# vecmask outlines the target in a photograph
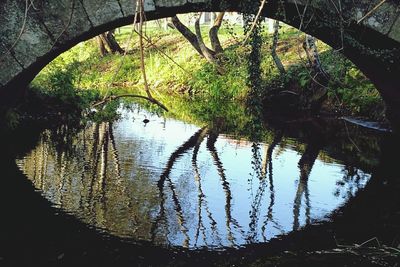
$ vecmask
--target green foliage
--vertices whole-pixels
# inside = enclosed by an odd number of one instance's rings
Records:
[[[330,49],[321,54],[321,59],[327,70],[330,74],[332,78],[328,86],[328,98],[333,102],[336,107],[346,114],[359,115],[378,120],[382,120],[384,116],[384,104],[379,93],[369,79],[353,64],[342,55],[332,49]]]
[[[256,27],[249,45],[241,46],[243,35],[239,36],[241,27],[224,24],[220,30],[220,38],[225,48],[224,54],[220,59],[226,71],[225,75],[219,75],[212,65],[203,60],[179,33],[173,30],[163,31],[156,27],[147,27],[147,35],[158,48],[147,44],[145,52],[146,69],[148,81],[155,97],[163,103],[165,95],[170,95],[189,101],[196,101],[205,103],[192,112],[200,113],[211,112],[210,117],[219,117],[213,113],[219,109],[223,114],[224,103],[232,101],[245,102],[246,98],[251,100],[247,102],[251,107],[261,107],[263,98],[268,90],[293,90],[299,92],[308,88],[312,82],[311,76],[300,59],[302,36],[297,30],[286,26],[282,27],[277,51],[287,70],[286,76],[280,75],[269,55],[271,35],[261,31],[261,26]],[[81,108],[87,107],[92,102],[105,94],[130,93],[144,94],[144,85],[140,69],[137,43],[139,38],[134,34],[126,56],[114,55],[100,56],[96,45],[90,41],[78,45],[63,54],[46,67],[36,78],[33,84],[41,93],[59,98],[66,103],[77,105]],[[318,42],[322,63],[330,75],[334,78],[329,85],[327,108],[344,110],[348,114],[371,116],[375,118],[382,117],[383,105],[379,95],[370,82],[348,61],[322,43]],[[131,27],[125,27],[116,31],[116,39],[124,46],[131,33]],[[113,111],[109,110],[105,111],[106,115],[95,115],[106,120]],[[205,41],[209,42],[207,34],[208,27],[203,27]],[[247,30],[254,16],[248,16]],[[164,55],[159,50],[174,59],[174,63]],[[258,2],[254,1],[254,8],[258,8]],[[176,109],[172,103],[171,108]]]
[[[244,17],[244,31],[245,35],[249,35],[250,49],[250,53],[248,54],[247,61],[248,82],[250,89],[249,95],[247,101],[250,108],[254,111],[262,106],[261,102],[262,90],[263,92],[262,83],[262,73],[261,69],[262,55],[261,50],[263,42],[263,39],[261,35],[262,31],[262,22],[264,18],[262,17],[257,18],[257,17],[251,14],[245,14]],[[248,7],[249,11],[257,10],[256,4],[259,5],[256,2]]]

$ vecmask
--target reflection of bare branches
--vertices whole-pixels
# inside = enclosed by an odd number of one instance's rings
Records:
[[[92,197],[93,193],[94,185],[96,174],[98,163],[98,147],[100,142],[99,141],[99,129],[100,125],[96,123],[93,127],[93,133],[92,137],[93,143],[91,150],[89,154],[89,168],[92,172],[91,173],[91,180],[89,184],[89,194],[88,192],[89,202]]]
[[[97,217],[98,223],[106,223],[106,218],[103,218],[107,212],[108,204],[107,206],[106,194],[110,191],[106,188],[109,183],[108,179],[113,176],[109,173],[109,165],[114,164],[117,181],[118,185],[122,181],[120,172],[118,152],[116,148],[112,127],[112,123],[108,122],[92,124],[90,136],[87,141],[85,130],[83,133],[83,141],[84,151],[89,151],[88,158],[85,152],[82,159],[84,170],[81,177],[82,186],[88,188],[84,191],[88,192],[86,196],[81,195],[79,206],[93,217],[100,216],[98,219]],[[90,172],[88,173],[89,181],[85,181],[86,172]],[[103,205],[100,210],[95,207],[99,204]],[[125,187],[121,186],[120,191],[125,192]],[[135,215],[131,218],[135,219]]]
[[[311,209],[310,205],[308,185],[308,179],[311,172],[313,166],[317,158],[322,147],[322,143],[314,140],[307,145],[305,151],[299,161],[298,166],[300,170],[300,177],[298,187],[295,198],[294,202],[293,213],[294,219],[293,226],[293,230],[298,230],[300,225],[299,218],[300,214],[301,202],[303,193],[305,197],[306,211],[306,224],[310,224],[310,209]]]
[[[95,205],[94,196],[95,196],[94,191],[100,189],[104,198],[104,192],[106,169],[106,164],[107,152],[104,146],[108,144],[108,136],[105,122],[100,124],[96,124],[94,128],[93,139],[94,140],[91,159],[93,159],[91,170],[92,170],[91,181],[89,187],[88,203],[92,213],[95,214],[94,205]],[[98,176],[98,169],[100,163],[100,175]],[[97,188],[96,183],[97,177],[99,178],[97,182]]]
[[[272,158],[273,152],[275,148],[281,141],[283,137],[283,133],[281,132],[277,132],[279,133],[276,133],[272,142],[269,146],[266,152],[266,154],[265,161],[268,162],[268,179],[270,187],[270,198],[269,205],[267,211],[266,219],[265,219],[262,227],[261,228],[264,241],[266,241],[265,231],[267,227],[268,223],[270,221],[274,223],[278,229],[282,229],[282,228],[273,218],[273,207],[275,203],[275,193],[273,179],[273,169]],[[265,166],[264,173],[267,173],[267,166]]]
[[[185,238],[182,245],[184,247],[188,247],[189,245],[189,241],[190,239],[187,233],[188,233],[188,230],[186,226],[185,225],[185,220],[183,214],[182,207],[181,207],[179,199],[175,190],[175,187],[171,179],[169,177],[167,178],[168,186],[172,194],[172,199],[175,206],[175,210],[177,215],[178,224],[179,224],[181,228],[181,232],[184,234]]]
[[[197,245],[198,237],[201,229],[202,233],[204,242],[207,246],[205,228],[202,219],[202,214],[203,204],[207,214],[207,216],[210,221],[211,225],[212,234],[216,237],[217,240],[221,240],[220,239],[217,232],[217,224],[210,211],[208,207],[207,202],[205,199],[205,195],[203,192],[201,185],[201,178],[198,166],[197,165],[197,157],[200,146],[204,138],[204,137],[200,138],[193,151],[192,164],[195,174],[195,179],[198,186],[198,226],[196,230],[195,241],[195,246]]]
[[[176,193],[174,185],[169,176],[173,166],[175,164],[176,160],[180,158],[185,152],[193,147],[197,144],[199,139],[207,132],[207,128],[202,128],[193,135],[183,144],[172,153],[157,184],[159,189],[160,203],[160,208],[159,213],[152,227],[151,231],[152,241],[155,237],[155,232],[159,223],[164,220],[165,222],[165,200],[164,185],[167,180],[168,185],[172,193],[172,199],[175,206],[175,210],[177,214],[178,222],[181,228],[181,232],[185,235],[185,238],[183,246],[188,246],[189,241],[188,230],[185,225],[185,221],[183,215],[181,206],[178,198]]]
[[[100,172],[98,184],[99,182],[100,188],[100,189],[102,193],[102,197],[104,197],[105,192],[104,192],[106,181],[107,172],[108,156],[108,148],[109,138],[108,123],[104,123],[102,128],[105,129],[101,132],[103,133],[101,145],[100,167]]]
[[[112,123],[109,123],[108,130],[111,145],[113,160],[114,160],[116,175],[119,182],[122,180],[121,175],[120,161],[119,158],[118,151],[116,147],[115,138],[114,136]]]
[[[199,170],[197,164],[197,157],[200,146],[201,143],[203,139],[201,139],[195,147],[193,151],[192,161],[192,165],[194,170],[195,176],[195,180],[197,184],[198,188],[198,206],[197,210],[198,214],[198,225],[196,230],[195,239],[195,246],[197,246],[198,238],[201,230],[203,235],[203,239],[206,244],[206,239],[205,228],[202,219],[202,206],[204,199],[204,194],[201,185],[201,178]]]
[[[41,150],[42,148],[41,155],[41,161],[42,159],[41,165],[39,177],[40,181],[39,187],[42,191],[44,188],[44,178],[46,175],[47,170],[48,152],[48,147],[45,142],[43,137],[41,140]]]
[[[156,237],[156,231],[158,228],[158,226],[163,220],[166,224],[167,222],[165,219],[165,198],[164,187],[162,186],[163,187],[159,187],[159,191],[160,205],[159,212],[151,227],[150,233],[152,242],[154,242]],[[165,228],[168,229],[168,225],[165,225]]]
[[[243,234],[241,227],[236,220],[232,218],[231,211],[232,206],[231,202],[232,198],[231,193],[229,182],[227,180],[223,166],[216,149],[215,146],[218,136],[218,134],[214,132],[210,132],[208,138],[207,143],[207,147],[210,152],[214,162],[217,168],[218,173],[221,179],[223,189],[225,193],[226,199],[225,209],[226,215],[226,225],[228,233],[228,240],[231,242],[232,246],[235,246],[235,239],[232,232],[231,224],[238,230]]]
[[[197,144],[197,140],[199,140],[200,136],[206,132],[207,130],[206,128],[202,128],[199,130],[194,134],[183,144],[176,150],[172,153],[167,163],[163,173],[162,173],[158,182],[158,186],[159,188],[163,187],[166,180],[168,178],[172,168],[178,158],[180,158],[185,152],[193,147]]]
[[[83,167],[84,169],[81,173],[80,180],[82,188],[83,189],[85,189],[86,185],[85,179],[86,171],[89,167],[89,165],[86,158],[86,151],[88,151],[87,145],[88,141],[87,142],[86,133],[87,129],[86,126],[83,130],[83,143],[82,141],[83,146],[83,150],[84,152],[82,156]],[[85,197],[83,193],[86,190],[81,190],[80,193],[81,194],[79,200],[79,206],[83,211],[84,209],[84,197]]]

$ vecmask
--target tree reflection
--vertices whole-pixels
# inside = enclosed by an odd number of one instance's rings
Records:
[[[314,164],[320,152],[323,147],[323,143],[320,137],[316,136],[315,138],[310,139],[306,146],[305,150],[298,163],[298,167],[300,171],[300,176],[294,202],[293,209],[293,215],[294,219],[293,226],[293,230],[298,230],[300,226],[299,219],[302,199],[304,194],[305,202],[305,210],[306,224],[310,224],[311,220],[310,211],[311,210],[310,197],[308,186],[308,179]]]
[[[274,134],[273,140],[266,150],[265,163],[263,170],[264,176],[267,172],[267,166],[268,168],[268,179],[270,187],[269,188],[270,195],[269,204],[267,209],[267,213],[262,227],[261,227],[263,239],[264,241],[268,240],[265,234],[269,221],[273,223],[277,229],[280,229],[282,233],[282,227],[274,220],[273,215],[273,208],[275,204],[275,193],[273,177],[273,167],[272,156],[275,148],[282,140],[283,134],[280,130]]]
[[[123,175],[120,164],[119,155],[114,137],[112,123],[99,123],[88,126],[69,140],[69,146],[51,142],[48,140],[57,140],[61,142],[63,138],[54,135],[65,134],[64,130],[48,131],[44,132],[38,146],[29,156],[24,159],[23,168],[28,177],[32,177],[32,182],[41,190],[43,194],[57,205],[65,210],[77,212],[78,216],[87,222],[103,229],[108,229],[123,236],[129,236],[136,235],[146,237],[149,233],[149,218],[156,200],[148,197],[155,193],[148,194],[153,190],[150,182],[145,180],[147,175],[139,174],[133,183],[138,186],[132,187],[132,181],[121,179]],[[131,215],[127,217],[119,217],[118,211]],[[142,204],[134,199],[143,199]],[[147,205],[146,209],[139,208]]]
[[[156,230],[160,222],[162,221],[166,223],[165,214],[165,197],[164,186],[166,181],[172,193],[173,202],[175,205],[175,209],[177,216],[178,222],[180,226],[182,232],[185,236],[185,239],[182,245],[186,247],[189,245],[189,237],[187,233],[188,232],[183,215],[181,206],[179,200],[175,191],[174,185],[169,176],[174,165],[177,159],[179,158],[190,149],[194,147],[203,138],[205,133],[207,132],[207,128],[202,128],[194,134],[190,138],[171,154],[157,184],[159,189],[160,203],[159,213],[152,228],[152,240],[154,240]]]
[[[232,216],[231,211],[232,206],[231,202],[232,200],[232,196],[229,183],[227,180],[223,166],[216,149],[215,144],[219,135],[216,131],[210,131],[207,141],[207,148],[210,152],[217,170],[220,177],[223,189],[225,193],[225,204],[226,222],[226,226],[228,234],[228,239],[233,247],[235,244],[235,238],[232,229],[231,224],[238,230],[243,233],[239,224]]]
[[[295,150],[302,152],[295,171],[299,170],[299,179],[294,198],[285,196],[283,201],[280,192],[283,184],[277,163],[282,162],[288,151],[283,130],[277,130],[267,133],[266,143],[234,140],[222,134],[215,128],[204,127],[198,130],[182,143],[178,143],[166,157],[154,158],[163,164],[152,169],[148,168],[148,162],[153,161],[152,155],[164,151],[165,143],[158,144],[162,149],[152,146],[153,139],[146,143],[141,138],[129,140],[129,142],[119,142],[121,136],[111,122],[89,124],[81,130],[70,133],[68,127],[62,127],[54,131],[45,131],[36,148],[22,160],[21,168],[43,194],[56,205],[77,216],[89,224],[119,236],[152,241],[158,244],[177,244],[185,247],[214,246],[234,246],[268,240],[276,234],[276,230],[281,233],[291,230],[298,230],[302,224],[303,209],[306,225],[311,222],[311,211],[317,204],[311,207],[310,198],[309,179],[313,166],[326,142],[316,134],[306,135],[302,144],[296,143]],[[335,196],[350,197],[367,182],[368,176],[351,164],[346,164],[343,168],[343,178],[336,183]],[[224,148],[234,142],[238,155],[244,148],[248,154],[251,150],[251,161],[247,158],[231,156],[232,150]],[[249,181],[235,180],[234,173],[227,167],[246,172],[250,169],[251,175]],[[294,208],[286,213],[279,209],[288,205]],[[189,161],[184,166],[184,159]],[[181,178],[176,180],[176,174]],[[146,131],[151,127],[150,123]]]
[[[195,236],[195,246],[197,246],[198,238],[201,230],[204,242],[207,246],[207,238],[205,228],[202,217],[202,213],[203,205],[206,212],[211,225],[212,234],[215,240],[217,240],[221,246],[221,241],[217,229],[217,223],[209,209],[205,194],[204,193],[202,188],[202,184],[200,172],[197,163],[197,157],[201,144],[204,139],[204,135],[203,138],[200,138],[193,150],[192,162],[192,166],[194,171],[195,176],[195,180],[197,184],[198,190],[198,209],[197,207],[198,215],[198,223]]]

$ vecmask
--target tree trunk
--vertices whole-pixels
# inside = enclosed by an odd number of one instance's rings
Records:
[[[214,56],[206,46],[203,40],[201,32],[200,23],[200,19],[202,15],[202,13],[200,13],[200,14],[196,20],[195,23],[195,31],[198,44],[203,55],[210,63],[217,64],[216,60],[214,57]]]
[[[200,55],[204,57],[204,56],[201,50],[198,42],[197,37],[194,33],[181,22],[177,16],[175,16],[171,18],[171,21],[174,26],[195,49]]]
[[[308,103],[310,110],[314,113],[318,113],[324,101],[326,100],[328,91],[326,87],[328,83],[330,78],[328,73],[323,69],[320,59],[317,47],[315,43],[315,38],[307,34],[303,46],[306,53],[309,65],[311,69],[311,74],[313,82],[310,89],[309,95],[306,100]]]
[[[216,66],[217,70],[221,75],[222,73],[223,75],[224,71],[220,66],[218,61],[214,56],[215,53],[212,53],[212,51],[206,47],[203,40],[200,27],[200,19],[202,15],[202,13],[200,13],[200,14],[196,20],[195,23],[195,30],[198,43],[201,51],[203,55],[209,62],[215,66]]]
[[[108,31],[106,35],[108,42],[109,45],[112,52],[113,53],[117,53],[115,52],[122,54],[124,53],[124,51],[120,46],[116,40],[114,36],[114,31]]]
[[[202,15],[201,12],[195,22],[195,34],[181,22],[177,16],[172,17],[171,21],[174,26],[195,49],[202,56],[210,63],[216,66],[218,73],[223,74],[225,71],[221,67],[215,55],[217,54],[216,51],[209,49],[205,44],[202,37],[200,26],[200,19]],[[222,11],[218,16],[213,27],[210,30],[210,38],[212,38],[212,44],[214,49],[220,52],[224,51],[223,50],[218,38],[218,31],[222,22],[224,14]]]
[[[101,56],[103,57],[108,54],[108,52],[103,42],[101,37],[99,36],[96,37],[96,38],[98,45]]]
[[[322,78],[326,83],[329,79],[329,76],[323,68],[320,60],[319,53],[317,47],[315,43],[315,38],[309,35],[306,35],[305,41],[303,45],[303,47],[306,53],[310,66],[312,69],[317,78]],[[319,80],[318,80],[320,82],[324,82]]]
[[[277,44],[278,44],[279,30],[279,21],[275,20],[273,25],[274,31],[273,38],[273,42],[271,50],[271,54],[276,66],[281,74],[285,74],[286,72],[284,67],[279,57],[276,52]]]
[[[101,44],[99,40],[100,51],[101,49],[101,54],[103,55],[102,51],[103,49],[111,53],[118,53],[123,54],[124,52],[124,50],[123,50],[115,39],[114,34],[113,36],[113,31],[108,31],[110,32],[100,34],[98,37],[101,42]]]
[[[218,32],[222,23],[225,12],[220,12],[216,18],[213,25],[210,30],[209,33],[209,35],[211,43],[212,48],[216,54],[219,54],[223,52],[223,49],[218,36]]]

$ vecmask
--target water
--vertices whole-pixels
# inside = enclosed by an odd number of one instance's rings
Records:
[[[366,186],[371,177],[370,169],[361,163],[349,164],[345,157],[332,150],[337,141],[326,137],[297,138],[272,129],[268,133],[269,138],[254,141],[221,133],[215,128],[197,126],[174,119],[159,117],[135,106],[122,110],[123,118],[113,123],[92,123],[74,134],[67,134],[68,127],[43,131],[35,148],[16,160],[18,166],[38,191],[56,207],[76,217],[100,231],[124,238],[148,241],[158,245],[181,246],[194,249],[205,246],[209,248],[237,247],[253,243],[267,242],[274,237],[298,230],[306,225],[328,220],[330,215]],[[143,123],[144,118],[149,119],[149,123]]]

